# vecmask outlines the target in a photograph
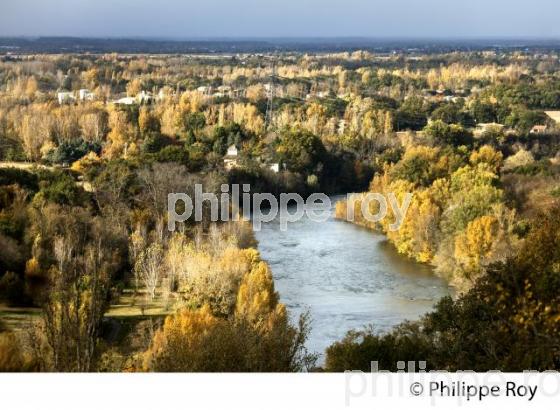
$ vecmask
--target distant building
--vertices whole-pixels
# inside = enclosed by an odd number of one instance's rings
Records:
[[[238,157],[238,150],[236,146],[234,145],[230,145],[232,146],[228,147],[227,154],[225,155],[230,156]]]
[[[272,163],[268,165],[268,168],[274,172],[275,173],[279,173],[280,169],[280,164],[278,163]]]
[[[240,98],[245,97],[245,90],[243,89],[236,89],[232,91],[232,96],[235,98]]]
[[[136,97],[131,97],[127,96],[113,101],[114,104],[121,105],[149,104],[155,100],[154,96],[150,93],[145,91],[141,91]]]
[[[545,134],[547,131],[548,127],[545,125],[534,125],[530,131],[530,134]]]
[[[545,111],[545,114],[550,118],[557,124],[560,124],[560,111]]]
[[[223,85],[218,87],[217,86],[217,91],[224,94],[231,94],[232,90],[232,88],[231,86]]]
[[[231,145],[228,149],[225,157],[224,158],[224,166],[228,171],[238,166],[238,150],[236,146],[235,145]]]
[[[91,90],[85,89],[80,89],[79,92],[79,99],[82,101],[90,101],[95,99],[95,94],[90,91]]]
[[[143,90],[136,96],[136,99],[139,104],[146,104],[151,103],[154,99],[153,95],[150,93]]]
[[[339,135],[343,135],[345,133],[346,127],[346,121],[342,119],[343,120],[339,120],[338,124],[337,131]]]
[[[57,96],[59,104],[71,103],[75,101],[76,100],[75,96],[73,92],[58,92]]]
[[[125,105],[133,105],[137,103],[137,102],[136,98],[132,97],[123,97],[125,98],[121,98],[115,101],[114,100],[114,104]]]
[[[196,91],[206,96],[210,96],[211,95],[213,90],[211,86],[199,86]]]

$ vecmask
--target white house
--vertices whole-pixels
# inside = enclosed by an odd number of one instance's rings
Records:
[[[73,92],[58,92],[58,96],[57,94],[59,104],[70,103],[75,101],[75,97]]]
[[[234,145],[232,145],[229,147],[228,148],[226,156],[238,157],[238,150],[236,146]]]
[[[225,95],[230,95],[232,91],[232,87],[231,86],[223,85],[218,87],[217,86],[217,91]]]
[[[90,91],[91,90],[85,89],[80,89],[79,92],[79,99],[82,101],[90,101],[95,99],[95,94]]]
[[[343,135],[346,129],[346,121],[342,119],[343,120],[339,120],[337,128],[337,131],[339,135]]]
[[[274,173],[278,173],[280,170],[280,164],[278,163],[272,163],[270,164],[269,165],[269,169],[273,171]]]
[[[224,165],[226,169],[228,171],[238,166],[238,150],[236,146],[235,145],[231,145],[228,149],[225,157],[224,158]]]
[[[125,97],[114,101],[115,104],[130,105],[136,104],[137,102],[136,98],[132,97]]]
[[[151,93],[150,93],[143,90],[136,96],[137,101],[141,104],[148,103],[150,103],[154,98]]]
[[[212,87],[208,86],[201,86],[197,88],[197,92],[198,92],[204,95],[208,96],[212,94]]]

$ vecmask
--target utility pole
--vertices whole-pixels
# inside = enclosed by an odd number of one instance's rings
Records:
[[[272,126],[273,120],[273,103],[275,92],[274,80],[276,76],[276,63],[273,56],[272,58],[272,73],[271,73],[268,85],[267,102],[265,121],[265,129],[269,130]]]

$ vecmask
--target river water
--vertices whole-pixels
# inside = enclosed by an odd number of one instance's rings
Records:
[[[415,263],[398,254],[384,236],[346,222],[334,219],[334,204],[339,198],[332,198],[331,216],[327,222],[316,222],[304,217],[297,222],[288,224],[288,231],[281,231],[278,218],[270,223],[263,224],[261,230],[256,232],[262,258],[268,262],[272,270],[276,288],[282,301],[294,317],[307,309],[311,312],[312,327],[307,346],[310,351],[323,354],[326,347],[343,337],[349,329],[360,329],[371,324],[376,330],[385,331],[407,319],[412,320],[431,310],[435,302],[450,293],[447,283],[434,275],[429,267]]]

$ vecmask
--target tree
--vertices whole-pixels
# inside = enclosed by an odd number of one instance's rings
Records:
[[[302,316],[296,328],[289,323],[285,307],[278,303],[278,296],[274,290],[272,276],[266,264],[260,260],[255,250],[225,252],[223,259],[218,264],[222,272],[226,269],[242,269],[242,279],[238,287],[235,309],[230,315],[218,316],[207,303],[196,309],[182,309],[167,318],[162,328],[156,332],[149,348],[144,355],[143,369],[155,371],[283,371],[298,371],[313,365],[315,357],[306,353],[305,342],[309,330],[307,316]],[[190,265],[195,264],[195,257],[191,252]],[[238,264],[239,259],[246,262]]]
[[[427,108],[422,97],[411,96],[405,100],[397,112],[396,120],[397,130],[404,130],[408,129],[415,130],[420,130],[427,124]]]
[[[83,138],[86,141],[97,143],[101,143],[104,139],[108,130],[108,116],[106,111],[95,111],[97,112],[88,113],[81,116],[79,120],[81,130]]]
[[[503,163],[503,155],[501,152],[494,150],[490,145],[484,145],[477,150],[472,152],[469,159],[472,165],[476,165],[480,163],[484,163],[490,166],[490,167],[494,172],[498,172],[501,167]]]
[[[203,113],[196,112],[194,113],[188,113],[184,114],[183,119],[183,128],[185,132],[197,132],[206,126],[206,119]]]
[[[145,107],[142,107],[140,110],[138,120],[139,128],[142,135],[145,135],[151,133],[160,133],[161,125],[158,117],[152,111]]]
[[[142,90],[143,86],[142,80],[135,78],[127,83],[126,90],[128,96],[136,97]]]
[[[462,233],[455,238],[455,257],[462,266],[467,275],[471,277],[480,273],[481,267],[481,261],[489,258],[498,234],[499,224],[497,219],[493,216],[486,215],[469,222],[464,233]]]
[[[92,368],[101,321],[107,305],[107,295],[110,284],[110,275],[104,253],[100,244],[88,244],[81,249],[82,257],[72,256],[75,251],[73,240],[66,238],[57,238],[54,245],[54,251],[58,265],[50,269],[50,279],[51,287],[47,302],[44,306],[44,322],[47,339],[52,352],[52,368],[57,371],[88,371]]]
[[[162,266],[164,255],[163,249],[161,245],[157,243],[153,243],[141,252],[136,260],[134,268],[135,273],[144,285],[146,293],[146,304],[155,298],[155,292],[161,278]]]
[[[90,371],[94,366],[98,345],[99,333],[102,319],[108,305],[111,282],[116,272],[122,269],[125,251],[124,244],[125,237],[119,227],[79,207],[70,208],[47,204],[30,211],[31,226],[29,232],[30,237],[34,239],[33,254],[33,270],[36,277],[40,274],[46,275],[47,282],[35,299],[42,308],[40,327],[45,340],[45,353],[39,357],[43,369],[58,371]],[[32,267],[29,263],[28,270]]]
[[[431,122],[425,127],[424,131],[428,137],[430,137],[436,144],[446,144],[454,146],[469,145],[472,143],[472,134],[460,125],[454,124],[449,125],[440,120],[436,120]]]
[[[276,150],[282,161],[287,164],[288,168],[293,171],[300,172],[312,172],[318,164],[325,159],[325,149],[320,139],[308,131],[296,130],[284,133]]]

